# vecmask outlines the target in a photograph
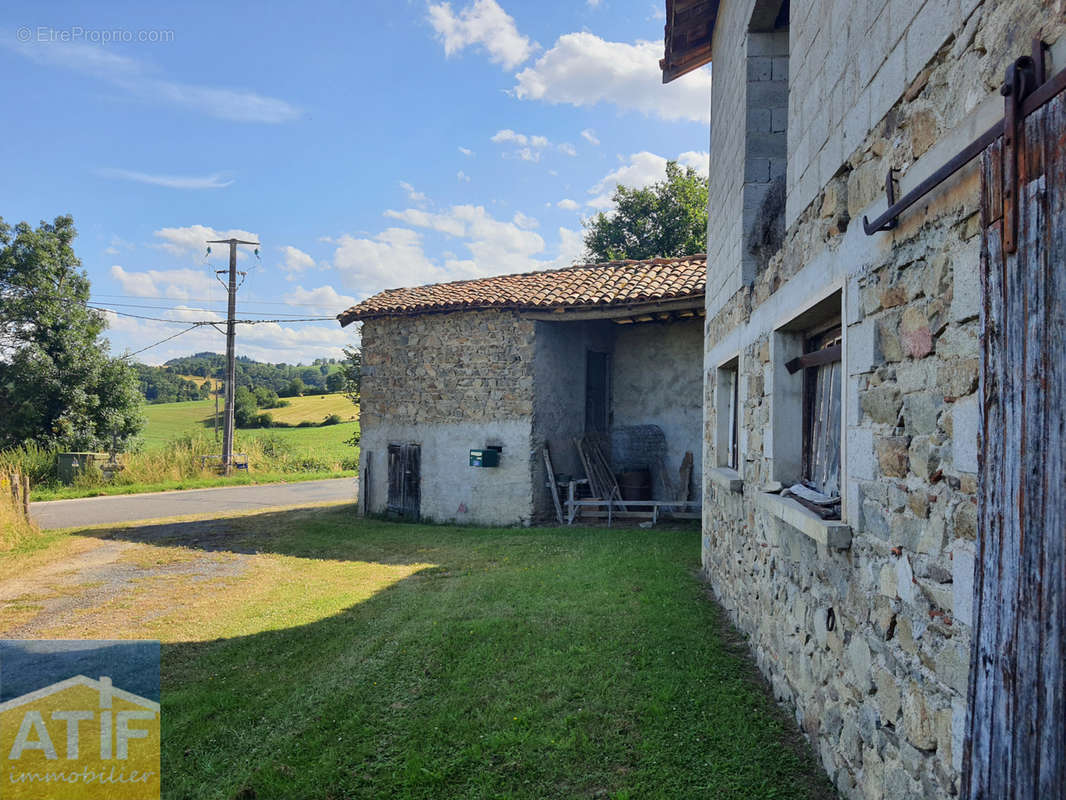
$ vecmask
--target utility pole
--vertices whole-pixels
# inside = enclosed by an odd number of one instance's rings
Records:
[[[227,240],[211,240],[207,244],[224,243],[229,244],[228,291],[228,306],[226,340],[225,414],[223,432],[223,446],[222,459],[224,474],[229,475],[232,468],[232,461],[234,426],[235,372],[235,330],[237,279],[237,246],[241,244],[258,246],[259,242],[251,242],[231,238]],[[227,270],[217,270],[216,274],[224,274]]]

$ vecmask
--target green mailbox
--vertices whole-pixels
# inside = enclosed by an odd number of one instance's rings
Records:
[[[469,465],[472,467],[498,467],[500,454],[499,450],[487,448],[485,449],[469,450]]]

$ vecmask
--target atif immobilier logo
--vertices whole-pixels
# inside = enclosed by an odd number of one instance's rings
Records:
[[[159,642],[153,641],[86,641],[4,640],[0,642],[0,800],[157,800],[160,796]]]

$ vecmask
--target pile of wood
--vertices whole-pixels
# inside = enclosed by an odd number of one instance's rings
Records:
[[[582,437],[574,439],[574,444],[586,472],[593,497],[600,499],[621,501],[622,497],[618,483],[597,437],[589,434]],[[625,506],[621,504],[620,509],[625,512]]]

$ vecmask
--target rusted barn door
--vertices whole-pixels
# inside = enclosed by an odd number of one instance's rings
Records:
[[[418,520],[420,516],[420,445],[416,444],[399,445],[391,443],[388,447],[388,489],[387,510],[391,513],[396,513],[407,519]]]
[[[1005,120],[1004,133],[983,155],[982,221],[984,230],[982,269],[981,473],[972,657],[962,797],[986,800],[1066,797],[1066,723],[1063,695],[1066,684],[1066,313],[1066,104],[1061,92],[1023,118]]]

